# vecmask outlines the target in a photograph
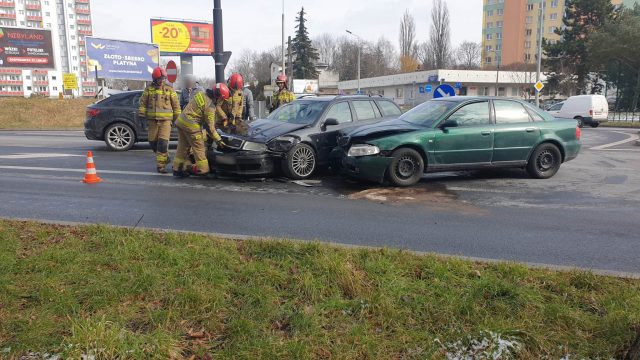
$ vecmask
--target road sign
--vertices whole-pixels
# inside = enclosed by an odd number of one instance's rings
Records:
[[[442,84],[435,89],[433,98],[434,97],[435,98],[452,97],[456,95],[455,89],[451,86],[447,84]]]
[[[456,90],[457,89],[461,89],[462,88],[462,84],[459,82],[458,81],[455,85]]]
[[[424,86],[419,86],[419,93],[424,94],[422,93],[426,93],[425,88]]]
[[[175,83],[177,80],[178,75],[177,64],[172,60],[167,63],[166,69],[167,75],[167,80],[171,83]]]
[[[425,90],[427,93],[431,93],[433,90],[433,89],[432,85],[427,85],[425,86]]]
[[[70,73],[64,73],[63,76],[63,81],[64,89],[67,90],[77,90],[78,88],[78,83],[76,74]]]
[[[543,87],[544,89],[544,84],[540,81],[538,81],[534,86],[534,87],[538,92],[542,91]]]

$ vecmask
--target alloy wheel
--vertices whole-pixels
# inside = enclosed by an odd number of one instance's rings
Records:
[[[293,152],[291,159],[291,167],[295,174],[300,177],[306,177],[311,175],[315,169],[316,163],[315,155],[312,149],[305,147],[300,147]]]
[[[107,133],[107,140],[112,147],[116,150],[124,150],[128,148],[133,140],[133,135],[130,129],[126,127],[120,125],[116,125],[109,129]]]

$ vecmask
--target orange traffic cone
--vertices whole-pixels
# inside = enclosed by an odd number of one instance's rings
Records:
[[[97,174],[96,168],[93,159],[92,152],[88,151],[87,155],[86,168],[86,173],[83,182],[87,184],[93,184],[102,182],[102,179],[99,178]]]

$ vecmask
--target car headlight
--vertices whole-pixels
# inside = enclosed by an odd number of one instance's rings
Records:
[[[241,150],[259,152],[263,152],[267,151],[267,147],[265,144],[252,142],[248,141],[245,141]]]
[[[267,145],[269,150],[280,153],[286,153],[294,146],[300,141],[296,138],[288,136],[283,136],[285,137],[280,137],[270,141]]]
[[[377,146],[365,144],[357,144],[359,145],[354,145],[349,149],[348,154],[349,157],[356,157],[369,156],[376,155],[380,153],[380,149]]]

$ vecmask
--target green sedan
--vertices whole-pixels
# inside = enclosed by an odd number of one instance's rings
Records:
[[[576,158],[581,147],[580,139],[581,133],[576,121],[557,119],[547,113],[524,102],[512,99],[484,97],[451,97],[427,101],[396,119],[354,129],[339,138],[339,147],[334,150],[333,157],[340,158],[343,172],[349,176],[381,182],[387,181],[396,186],[410,186],[419,182],[424,173],[450,171],[505,168],[525,168],[532,177],[542,179],[550,178],[556,174],[562,163]]]

